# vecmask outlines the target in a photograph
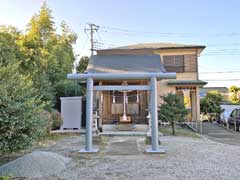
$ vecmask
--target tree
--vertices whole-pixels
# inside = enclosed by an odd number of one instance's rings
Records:
[[[56,32],[54,21],[52,16],[51,11],[47,6],[45,1],[39,12],[32,17],[27,27],[27,32],[19,37],[19,39],[17,42],[20,46],[24,56],[23,60],[21,61],[21,65],[23,72],[27,75],[31,75],[33,82],[34,87],[39,90],[39,95],[44,102],[50,106],[49,102],[54,103],[54,97],[57,91],[54,87],[57,82],[61,81],[66,79],[67,74],[72,72],[73,67],[73,63],[75,60],[75,56],[73,50],[72,44],[76,42],[77,36],[67,25],[65,22],[62,22],[61,27],[61,35]]]
[[[23,75],[18,72],[18,65],[4,66],[0,67],[0,110],[0,152],[5,153],[9,153],[18,151],[24,149],[28,147],[37,139],[46,132],[46,128],[47,122],[44,116],[41,116],[43,109],[44,104],[41,101],[36,94],[36,89],[33,88],[33,83],[30,77]]]
[[[66,80],[66,75],[72,71],[74,62],[76,58],[74,54],[72,44],[76,42],[77,36],[64,22],[61,25],[61,34],[57,33],[51,11],[47,6],[45,1],[39,12],[32,17],[27,27],[27,31],[20,32],[13,27],[0,26],[0,101],[0,151],[6,153],[20,150],[27,147],[44,132],[47,114],[52,111],[52,107],[55,102],[54,96],[58,93],[57,88],[57,84]],[[73,84],[65,84],[72,90]]]
[[[85,56],[83,56],[80,60],[80,61],[77,67],[77,72],[80,73],[84,73],[84,72],[86,69],[88,65],[89,61],[89,57]]]
[[[176,94],[170,93],[165,96],[160,97],[163,99],[163,103],[160,107],[159,114],[159,119],[163,120],[164,121],[170,122],[172,129],[172,134],[175,135],[175,126],[176,122],[179,122],[184,121],[185,118],[188,113],[188,111],[185,107],[183,103],[180,98]]]
[[[229,98],[232,103],[240,103],[240,87],[235,86],[231,86],[229,90],[230,94],[230,97]]]
[[[200,100],[200,109],[202,113],[207,114],[211,113],[212,114],[216,114],[217,118],[224,110],[221,108],[220,103],[220,102],[224,101],[223,100],[223,96],[217,91],[209,91],[205,97]]]
[[[20,33],[14,28],[12,27],[8,27],[0,26],[0,65],[2,66],[6,66],[10,64],[16,63],[20,60],[18,59],[22,59],[22,55],[20,51],[20,47],[17,45],[15,41],[16,41]]]
[[[54,23],[53,18],[51,14],[52,12],[47,6],[47,5],[46,1],[44,1],[42,6],[40,9],[39,13],[34,15],[31,19],[30,22],[27,27],[28,33],[28,35],[32,38],[36,39],[40,46],[48,45],[47,44],[48,42],[55,33]]]

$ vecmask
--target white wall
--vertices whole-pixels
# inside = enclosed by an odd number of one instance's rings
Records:
[[[82,106],[82,97],[61,97],[61,114],[63,119],[63,123],[61,127],[61,129],[79,129],[81,128],[81,124]]]

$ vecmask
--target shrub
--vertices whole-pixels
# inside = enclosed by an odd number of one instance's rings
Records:
[[[9,153],[18,151],[29,147],[32,143],[46,132],[46,128],[47,122],[46,118],[41,114],[43,110],[44,105],[37,96],[37,92],[33,87],[33,83],[29,77],[19,74],[17,65],[11,65],[13,66],[0,67],[0,110],[0,152],[5,153]]]
[[[235,86],[231,86],[229,90],[230,94],[229,99],[232,103],[240,103],[240,87]]]
[[[10,180],[12,179],[8,176],[0,176],[0,180]]]
[[[188,111],[185,107],[183,103],[179,97],[175,94],[170,93],[165,96],[161,97],[162,98],[164,102],[163,103],[160,107],[159,115],[159,119],[166,121],[170,123],[172,127],[172,134],[175,135],[175,123],[177,122],[184,121],[184,119],[188,113]]]
[[[52,123],[51,129],[53,130],[60,129],[61,126],[63,122],[61,115],[57,110],[53,110],[51,113]]]
[[[61,129],[60,128],[63,122],[61,115],[57,110],[52,110],[51,112],[45,111],[44,111],[40,114],[46,118],[48,123],[47,128],[47,130],[46,128],[48,134],[53,130]]]
[[[212,114],[216,114],[217,117],[219,117],[219,116],[224,110],[221,108],[220,103],[221,102],[223,101],[223,96],[217,91],[209,91],[205,97],[201,99],[200,104],[200,108],[202,113],[207,114],[211,113]]]
[[[52,123],[53,125],[52,120],[52,118],[51,113],[45,110],[41,112],[40,115],[42,117],[46,120],[47,124],[46,129],[46,133],[49,134],[50,133],[52,129]]]

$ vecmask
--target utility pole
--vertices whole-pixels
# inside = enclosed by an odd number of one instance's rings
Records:
[[[95,24],[91,23],[88,23],[89,28],[85,28],[85,32],[89,31],[90,35],[90,40],[91,46],[90,51],[91,49],[91,57],[94,53],[94,49],[95,51],[94,46],[94,36],[93,36],[95,31],[96,32],[97,32],[99,28],[99,26]]]

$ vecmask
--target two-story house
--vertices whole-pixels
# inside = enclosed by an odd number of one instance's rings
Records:
[[[158,105],[161,106],[161,96],[163,96],[170,92],[176,93],[181,97],[189,111],[188,121],[195,121],[200,119],[200,107],[199,88],[205,85],[207,83],[199,80],[198,71],[198,58],[205,47],[200,45],[189,45],[165,43],[152,43],[150,44],[140,44],[125,46],[109,49],[101,49],[97,50],[97,55],[92,57],[86,71],[87,73],[102,72],[106,73],[109,72],[123,73],[138,72],[176,72],[177,76],[176,80],[169,80],[167,79],[158,81]],[[149,101],[149,91],[119,91],[104,91],[95,93],[95,106],[98,110],[100,119],[99,126],[106,129],[110,126],[117,124],[125,123],[134,124],[135,126],[140,125],[143,127],[148,125]],[[101,85],[146,85],[150,82],[143,80],[107,81],[99,81],[101,80],[93,82],[96,84]]]

